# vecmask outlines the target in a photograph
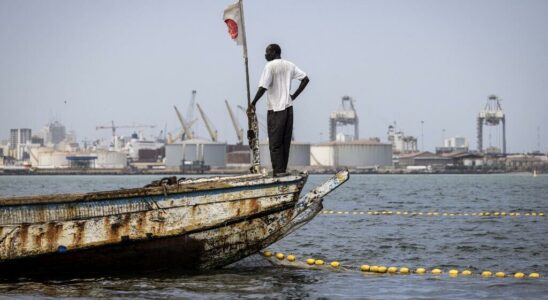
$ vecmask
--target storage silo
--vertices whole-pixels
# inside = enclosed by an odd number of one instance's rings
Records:
[[[290,147],[290,152],[289,157],[288,166],[295,167],[310,166],[310,149],[311,145],[308,143],[298,142],[292,141]],[[263,141],[260,144],[261,167],[262,166],[269,168],[272,168],[269,146],[268,141]]]
[[[32,164],[38,168],[43,169],[64,168],[68,168],[69,164],[68,160],[66,159],[68,152],[56,151],[51,148],[40,147],[42,148],[31,149]]]
[[[355,167],[392,166],[392,145],[387,143],[382,143],[375,140],[357,140],[349,142],[332,141],[311,146],[312,166],[347,167]]]

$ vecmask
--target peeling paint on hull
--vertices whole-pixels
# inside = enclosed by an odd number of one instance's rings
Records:
[[[216,268],[229,264],[258,251],[264,247],[265,232],[279,230],[279,223],[275,222],[268,224],[263,216],[250,220],[244,220],[218,228],[193,233],[142,240],[126,241],[86,249],[67,251],[63,253],[55,252],[48,254],[4,261],[0,263],[0,276],[5,277],[38,276],[45,273],[50,274],[65,275],[121,274],[134,271],[187,270],[200,270]],[[292,214],[292,208],[269,215],[271,220]]]
[[[41,274],[70,275],[85,274],[109,274],[129,272],[136,270],[201,270],[222,267],[256,252],[288,234],[297,224],[298,217],[305,215],[310,219],[321,210],[321,193],[316,195],[314,203],[304,203],[307,197],[298,198],[307,177],[307,173],[280,178],[271,178],[246,175],[226,178],[200,179],[155,187],[117,192],[101,192],[109,197],[104,200],[98,199],[96,194],[62,195],[58,198],[47,196],[48,202],[37,197],[0,199],[0,277],[33,276]],[[314,208],[304,214],[308,208]]]

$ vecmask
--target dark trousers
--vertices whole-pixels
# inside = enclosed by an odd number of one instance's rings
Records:
[[[284,110],[275,112],[271,110],[268,111],[267,118],[269,143],[270,155],[274,174],[282,173],[286,172],[288,161],[292,135],[293,119],[293,107],[289,107]]]

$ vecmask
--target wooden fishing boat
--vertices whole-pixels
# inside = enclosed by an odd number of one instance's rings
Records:
[[[314,217],[322,208],[322,198],[349,178],[348,171],[343,171],[303,196],[299,197],[308,176],[305,172],[277,178],[256,174],[238,176],[191,179],[166,178],[142,188],[90,193],[0,198],[0,276],[6,277],[21,276],[95,274],[127,273],[132,271],[179,270],[203,270],[222,267],[257,252],[280,239]]]
[[[299,197],[308,177],[308,173],[295,173],[281,177],[270,177],[261,172],[257,119],[254,110],[248,110],[248,137],[252,157],[251,174],[239,176],[186,179],[167,178],[142,188],[90,193],[0,198],[0,277],[38,276],[45,275],[49,278],[60,275],[129,273],[133,271],[180,270],[205,270],[224,266],[257,252],[280,239],[312,219],[322,208],[323,197],[349,179],[348,171],[342,171],[302,197]],[[234,12],[233,16],[241,26],[241,34],[233,35],[243,37],[243,44],[248,106],[251,102],[247,53],[242,4],[241,0],[225,9],[224,21],[235,22],[226,18],[227,11]],[[231,24],[228,29],[240,29]]]

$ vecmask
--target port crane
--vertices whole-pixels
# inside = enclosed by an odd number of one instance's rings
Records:
[[[331,113],[329,121],[330,129],[330,140],[335,142],[337,134],[337,127],[340,125],[354,125],[354,140],[359,140],[359,119],[356,110],[354,106],[354,100],[348,96],[343,96],[342,99],[341,105],[337,111]]]
[[[111,129],[113,140],[116,136],[116,129],[121,128],[155,128],[155,125],[145,125],[141,124],[127,125],[115,125],[114,121],[111,121],[111,125],[109,126],[96,126],[96,130],[105,129]]]
[[[175,105],[174,106],[175,111],[179,121],[181,125],[181,128],[174,140],[170,132],[169,134],[167,139],[168,143],[172,143],[175,140],[183,139],[184,140],[189,139],[193,139],[194,135],[192,131],[192,125],[198,120],[193,118],[193,112],[195,104],[196,90],[192,90],[191,95],[191,99],[189,105],[189,107],[186,120]]]
[[[234,128],[235,129],[238,140],[237,144],[240,145],[244,144],[243,143],[244,137],[244,132],[242,128],[240,126],[235,115],[234,114],[227,100],[225,98],[225,103]]]
[[[490,95],[484,109],[478,114],[477,121],[477,144],[479,152],[484,152],[483,145],[483,126],[498,126],[502,122],[502,155],[506,155],[506,122],[505,113],[501,106],[501,99],[495,95]]]
[[[191,95],[191,101],[190,101],[187,113],[187,117],[186,120],[193,120],[194,107],[196,103],[196,96],[197,92],[196,90],[192,90]],[[191,126],[192,125],[188,126],[191,127]]]
[[[196,105],[208,131],[212,141],[215,142],[217,142],[218,134],[217,130],[213,127],[213,125],[208,118],[203,110],[199,104],[196,104]]]
[[[185,139],[193,139],[194,137],[192,132],[190,129],[191,124],[188,124],[184,119],[179,111],[175,105],[174,104],[174,108],[179,121],[182,127],[182,131],[181,131],[176,139],[178,139],[179,136],[183,136],[184,134]]]

